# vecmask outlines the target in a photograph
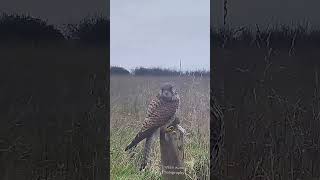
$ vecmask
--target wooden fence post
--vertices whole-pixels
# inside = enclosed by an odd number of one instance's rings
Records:
[[[184,180],[185,178],[184,156],[184,145],[183,138],[184,132],[183,132],[175,126],[172,132],[167,132],[163,129],[160,130],[160,144],[161,160],[162,178],[165,180]],[[177,117],[176,120],[178,119]]]

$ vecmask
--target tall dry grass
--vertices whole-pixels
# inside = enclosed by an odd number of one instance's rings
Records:
[[[291,48],[295,43],[291,43],[287,49],[280,49],[275,47],[272,42],[266,42],[266,47],[247,47],[228,49],[213,49],[214,59],[225,60],[224,75],[224,85],[227,108],[225,115],[225,126],[226,130],[223,172],[223,179],[270,179],[274,180],[287,179],[316,179],[320,177],[319,125],[319,64],[317,60],[320,56],[316,53],[311,53],[312,49]]]
[[[255,29],[251,29],[241,26],[238,30],[227,27],[232,21],[227,22],[227,13],[230,8],[226,5],[228,0],[224,0],[224,7],[223,27],[219,30],[211,30],[211,50],[213,66],[224,69],[215,72],[215,77],[222,81],[223,87],[219,84],[213,84],[217,89],[222,88],[225,92],[225,101],[227,105],[225,115],[225,130],[226,128],[223,174],[222,179],[266,179],[270,180],[291,179],[319,179],[320,166],[319,101],[319,60],[320,56],[318,52],[319,46],[319,29],[309,29],[308,22],[304,25],[271,25],[262,31],[257,23]]]
[[[107,103],[108,95],[105,58],[109,56],[107,48],[79,47],[66,45],[56,46],[48,43],[47,46],[33,47],[18,44],[13,47],[0,47],[0,101],[0,179],[15,179],[24,180],[47,179],[104,179],[107,175],[105,153],[106,149]]]
[[[170,81],[174,83],[180,95],[181,100],[181,104],[177,114],[181,119],[181,125],[186,129],[188,134],[185,138],[185,162],[187,179],[209,179],[209,124],[210,117],[209,112],[210,108],[209,103],[210,89],[209,78],[205,78],[186,76],[167,77],[129,76],[111,76],[110,81],[110,114],[111,116],[110,129],[111,179],[160,179],[160,163],[159,144],[158,140],[153,154],[150,169],[145,172],[139,172],[140,160],[142,156],[141,152],[143,143],[140,144],[135,151],[134,155],[128,153],[124,151],[125,146],[131,141],[139,130],[146,114],[146,109],[151,97],[157,94],[161,83]]]

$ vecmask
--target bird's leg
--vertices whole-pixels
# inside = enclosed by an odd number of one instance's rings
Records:
[[[174,119],[169,125],[166,129],[166,133],[175,132],[174,130],[176,127],[180,122],[179,118],[175,116],[173,117]]]
[[[175,132],[174,131],[175,127],[172,125],[171,125],[167,127],[165,131],[167,133]]]

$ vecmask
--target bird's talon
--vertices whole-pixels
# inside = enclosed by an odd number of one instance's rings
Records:
[[[174,132],[174,127],[172,126],[170,126],[166,128],[166,131],[167,133]]]

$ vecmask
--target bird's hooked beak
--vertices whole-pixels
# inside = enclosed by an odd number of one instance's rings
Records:
[[[174,90],[173,89],[173,94],[172,99],[173,101],[178,100],[179,96],[177,92]]]
[[[178,100],[178,95],[174,95],[172,98],[173,102],[174,101]]]

